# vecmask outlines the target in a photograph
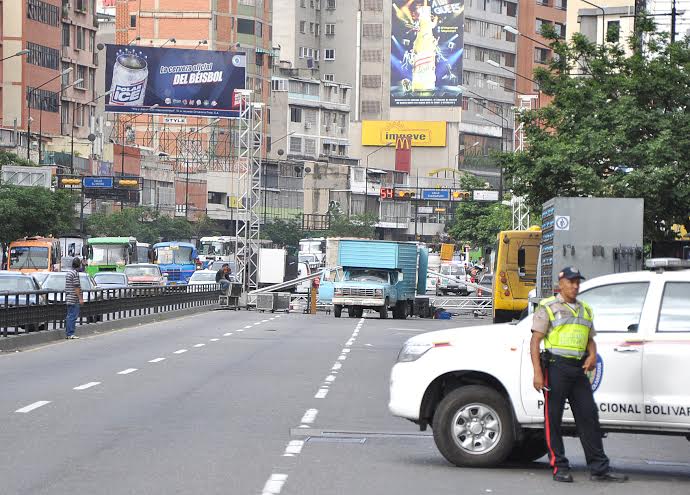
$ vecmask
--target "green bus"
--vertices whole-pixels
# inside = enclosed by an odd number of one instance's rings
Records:
[[[148,263],[150,260],[150,245],[137,242],[136,238],[132,237],[98,237],[88,239],[87,243],[88,247],[88,261],[87,272],[92,276],[100,272],[115,271],[120,272],[124,271],[125,266],[129,264],[142,263]]]

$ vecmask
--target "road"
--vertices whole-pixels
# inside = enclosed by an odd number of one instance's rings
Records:
[[[4,455],[0,470],[0,493],[23,495],[84,494],[277,494],[298,495],[351,494],[540,494],[554,490],[546,461],[489,470],[453,468],[439,455],[428,432],[420,433],[413,424],[390,416],[387,410],[388,374],[403,341],[422,331],[475,324],[477,320],[439,321],[422,320],[336,319],[328,315],[270,314],[243,312],[210,312],[0,356],[2,387],[0,398],[0,441]],[[690,488],[690,444],[683,438],[610,435],[605,444],[615,466],[631,475],[632,481],[624,486],[600,486],[587,480],[581,448],[573,439],[566,444],[574,466],[577,483],[557,489],[575,493],[687,493]]]

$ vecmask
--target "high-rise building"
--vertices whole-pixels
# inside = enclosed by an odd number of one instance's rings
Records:
[[[6,58],[1,65],[2,86],[0,100],[2,119],[3,145],[18,146],[19,155],[27,154],[27,138],[29,126],[31,130],[30,156],[34,160],[46,158],[44,151],[49,148],[60,150],[65,148],[66,142],[62,135],[79,140],[88,136],[92,117],[94,113],[95,73],[97,62],[95,43],[96,28],[94,3],[83,0],[68,2],[61,0],[1,0],[0,4],[3,26],[2,35],[2,58]],[[24,50],[29,51],[25,55],[11,56]]]

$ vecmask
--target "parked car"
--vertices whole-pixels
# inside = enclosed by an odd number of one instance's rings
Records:
[[[127,276],[130,286],[160,286],[166,284],[166,277],[163,275],[159,266],[155,264],[132,264],[124,266],[124,274]]]
[[[196,285],[203,285],[214,284],[216,283],[215,279],[217,271],[213,270],[200,270],[193,273],[189,280],[188,284],[189,286]]]
[[[215,261],[208,265],[207,271],[208,270],[210,270],[216,272],[221,269],[222,269],[223,265],[228,264],[230,268],[231,272],[233,276],[236,274],[236,263],[233,261]]]
[[[99,272],[93,276],[93,279],[96,284],[97,288],[106,289],[116,289],[127,288],[129,285],[129,281],[127,275],[121,272]]]
[[[48,298],[49,302],[60,302],[65,299],[61,297],[57,297],[56,292],[62,292],[65,290],[66,280],[66,272],[50,272],[41,284],[41,289],[49,291]],[[93,278],[83,272],[79,273],[80,285],[82,291],[93,291],[97,288]],[[84,298],[88,303],[89,296],[84,293]],[[91,297],[93,299],[95,295]]]
[[[438,280],[436,290],[436,295],[446,295],[451,292],[457,295],[465,296],[469,294],[468,286],[466,285],[467,275],[465,267],[459,264],[442,264],[440,268],[440,273],[443,275],[453,277],[450,279],[443,277],[438,277]]]
[[[33,294],[14,295],[11,293],[24,292],[39,291],[40,287],[37,281],[30,275],[18,272],[0,271],[0,307],[9,306],[28,306],[35,305],[46,302],[45,295]],[[36,325],[32,324],[27,327],[29,331],[37,330]],[[39,324],[38,329],[43,329],[46,324]]]
[[[491,297],[493,288],[493,280],[494,278],[493,273],[484,274],[479,283],[479,288],[476,295],[479,297]]]

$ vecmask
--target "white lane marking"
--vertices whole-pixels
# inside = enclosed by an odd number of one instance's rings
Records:
[[[332,370],[338,370],[342,368],[342,364],[337,362],[333,365]]]
[[[347,356],[345,355],[340,355],[338,358],[338,360],[343,361],[347,359]]]
[[[244,329],[239,329],[235,331],[239,333],[244,332]]]
[[[291,457],[300,454],[302,449],[304,445],[304,441],[300,440],[294,440],[290,441],[285,450],[284,456]]]
[[[268,481],[266,483],[262,491],[262,495],[276,495],[280,493],[284,485],[288,478],[288,475],[282,474],[276,473],[278,474],[272,474]]]
[[[101,382],[89,382],[73,388],[73,390],[85,390],[87,389],[101,384]]]
[[[147,361],[150,363],[158,363],[166,359],[167,358],[161,357]]]
[[[343,348],[342,353],[346,354],[350,352],[352,350],[348,349],[344,349]]]
[[[181,354],[187,352],[187,349],[182,349],[178,350],[172,353],[175,354]]]
[[[120,375],[125,375],[138,371],[138,369],[134,368],[129,368],[116,373]]]
[[[231,332],[229,332],[222,335],[225,337],[230,336],[234,334]]]
[[[329,390],[326,388],[322,388],[315,394],[314,398],[318,399],[322,399],[326,398],[327,395]]]
[[[282,316],[280,315],[276,315],[275,318],[279,318]]]
[[[216,338],[212,338],[211,337],[210,342],[216,342],[220,340],[221,339]]]
[[[19,409],[14,412],[18,413],[27,413],[50,403],[52,401],[38,401]]]
[[[310,424],[314,422],[318,414],[318,410],[316,409],[310,409],[305,412],[305,413],[303,417],[300,422],[300,423],[305,424]]]
[[[207,344],[201,343],[195,345],[192,347],[199,348],[204,346]]]
[[[267,318],[266,320],[262,320],[261,323],[265,323],[269,321]]]
[[[325,382],[330,383],[332,383],[337,378],[333,375],[328,375],[330,376],[326,377]]]
[[[248,329],[252,328],[252,325],[248,325],[244,327],[244,329]]]
[[[256,326],[261,324],[263,322],[256,322],[252,325]]]

